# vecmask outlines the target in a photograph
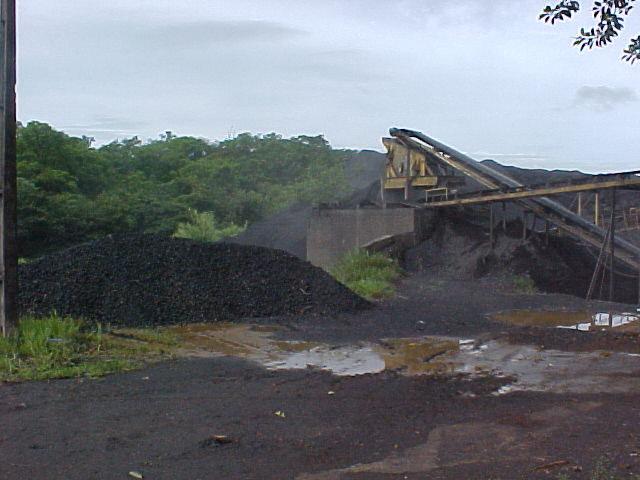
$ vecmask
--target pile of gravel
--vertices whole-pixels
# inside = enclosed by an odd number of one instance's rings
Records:
[[[261,247],[226,244],[207,244],[181,239],[151,235],[132,234],[106,237],[53,254],[27,265],[20,266],[19,275],[20,284],[19,303],[22,314],[46,315],[55,310],[59,314],[120,326],[154,325],[231,320],[243,318],[311,314],[333,314],[365,308],[368,303],[337,282],[324,271],[285,252]]]

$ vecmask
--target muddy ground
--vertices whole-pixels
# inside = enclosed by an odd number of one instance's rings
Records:
[[[315,368],[270,370],[246,356],[217,356],[203,350],[138,371],[95,380],[83,379],[0,385],[0,479],[125,479],[132,470],[149,479],[463,479],[557,478],[561,473],[571,478],[590,478],[597,462],[604,461],[624,479],[640,472],[640,368],[640,346],[633,325],[618,329],[583,331],[502,323],[491,319],[490,314],[531,308],[559,311],[574,319],[575,312],[635,312],[635,306],[592,303],[566,295],[516,293],[507,281],[493,278],[471,281],[444,279],[417,273],[403,280],[396,298],[364,312],[332,318],[314,317],[260,319],[257,324],[279,326],[272,330],[256,327],[247,331],[268,332],[276,340],[315,342],[327,351],[339,351],[343,346],[394,345],[391,339],[436,336],[462,343],[451,359],[438,353],[418,359],[426,365],[439,362],[447,368],[420,375],[408,374],[402,363],[375,373],[343,377]],[[457,359],[478,357],[482,362],[463,361],[463,367],[447,370]],[[217,444],[213,435],[226,435],[231,443]],[[474,346],[461,350],[471,340]]]

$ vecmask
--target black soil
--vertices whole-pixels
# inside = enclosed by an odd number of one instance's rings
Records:
[[[585,297],[594,272],[598,251],[556,231],[546,237],[544,233],[528,231],[526,242],[522,238],[523,225],[519,220],[509,221],[505,232],[498,224],[495,230],[495,243],[491,249],[488,231],[488,219],[483,219],[468,212],[450,211],[439,215],[428,238],[422,243],[406,252],[404,258],[405,267],[410,271],[423,271],[438,275],[442,278],[464,280],[478,279],[486,276],[497,277],[513,282],[515,277],[529,277],[537,290],[547,293],[559,293]],[[625,303],[636,303],[638,298],[638,284],[637,273],[628,271],[624,265],[616,265],[614,301]],[[609,300],[609,273],[605,272],[598,276],[593,298]]]
[[[369,305],[322,270],[285,252],[260,247],[225,244],[208,244],[182,239],[150,235],[124,235],[108,237],[64,250],[19,268],[20,288],[19,303],[22,314],[46,315],[52,312],[115,325],[152,325],[229,320],[251,317],[309,314],[331,314],[358,310]]]

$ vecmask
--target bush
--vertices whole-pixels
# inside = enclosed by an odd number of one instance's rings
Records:
[[[363,250],[355,250],[345,255],[330,272],[335,278],[356,293],[368,299],[378,299],[392,297],[395,291],[393,282],[401,276],[401,269],[395,261],[379,253],[371,254]]]
[[[189,209],[189,221],[178,224],[174,237],[183,238],[204,242],[215,242],[228,237],[235,236],[242,232],[246,227],[233,224],[223,227],[219,226],[212,212],[199,212],[194,209]]]
[[[527,275],[518,275],[513,277],[513,286],[515,291],[519,293],[528,294],[532,294],[537,293],[537,289],[534,280]]]

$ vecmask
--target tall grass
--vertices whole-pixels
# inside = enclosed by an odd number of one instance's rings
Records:
[[[157,357],[168,348],[167,341],[161,342],[161,334],[146,330],[138,335],[145,338],[137,338],[135,331],[128,336],[132,339],[121,339],[109,334],[105,334],[99,329],[89,330],[83,327],[82,322],[53,314],[45,318],[23,317],[20,321],[17,331],[7,338],[0,337],[0,381],[32,380],[84,376],[98,376],[139,367],[147,357]]]
[[[391,297],[395,292],[394,282],[401,276],[401,270],[397,262],[379,253],[369,253],[363,250],[355,250],[345,255],[330,271],[335,278],[356,293],[368,299],[379,299]]]

